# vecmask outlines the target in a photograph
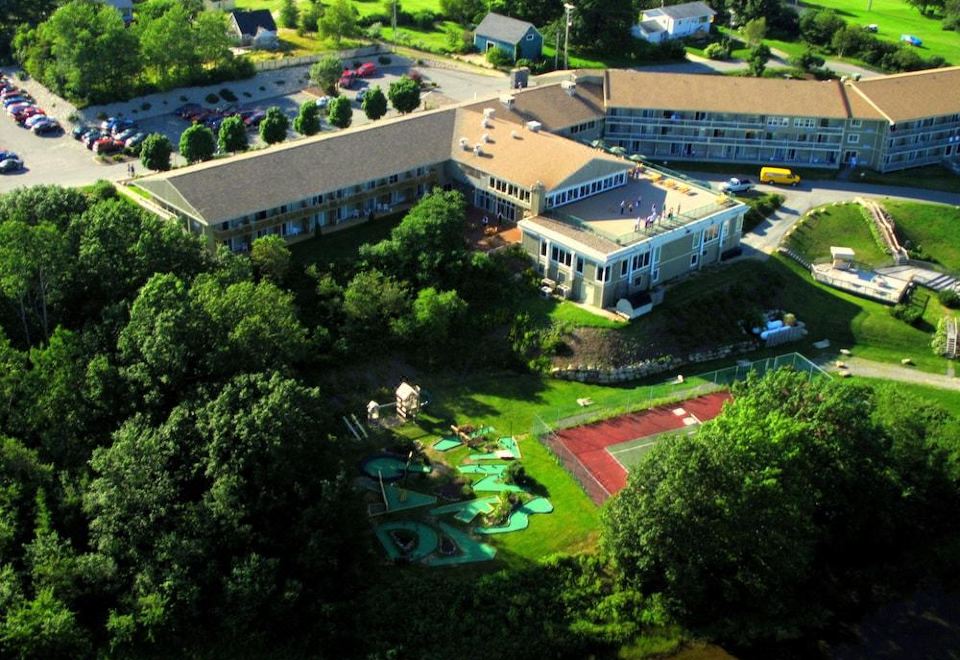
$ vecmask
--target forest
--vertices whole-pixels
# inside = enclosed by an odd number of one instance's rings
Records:
[[[783,371],[738,385],[724,413],[696,434],[658,445],[630,476],[628,487],[604,507],[598,550],[489,569],[434,570],[388,565],[374,549],[357,494],[351,488],[337,416],[345,404],[334,384],[377,361],[397,360],[424,370],[469,375],[531,370],[530,339],[510,330],[533,276],[516,255],[472,253],[463,239],[465,201],[459,192],[434,191],[413,208],[384,241],[363,247],[355,263],[300,265],[277,236],[258,240],[249,256],[207,251],[197,238],[143,211],[102,183],[83,191],[49,186],[21,189],[0,198],[0,654],[14,658],[161,657],[500,658],[640,657],[664,636],[715,641],[737,652],[789,641],[811,645],[838,625],[931,581],[955,589],[960,542],[954,516],[960,501],[960,424],[950,413],[901,393]],[[484,352],[464,350],[482,339]]]

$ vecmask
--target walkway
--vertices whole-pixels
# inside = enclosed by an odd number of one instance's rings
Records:
[[[888,380],[910,383],[960,391],[960,378],[953,377],[946,375],[929,373],[917,370],[913,368],[873,361],[857,357],[843,358],[843,362],[848,366],[846,370],[837,368],[834,363],[824,365],[828,371],[836,373],[843,371],[847,371],[855,376]]]

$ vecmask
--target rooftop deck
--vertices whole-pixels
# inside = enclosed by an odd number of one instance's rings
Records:
[[[677,177],[671,177],[652,169],[646,169],[639,179],[629,178],[627,185],[547,212],[545,215],[599,236],[619,246],[630,245],[678,228],[738,204],[735,199]]]

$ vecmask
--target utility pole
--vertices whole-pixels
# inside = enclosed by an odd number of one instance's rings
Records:
[[[571,3],[564,3],[565,15],[565,42],[564,53],[565,57],[564,62],[564,68],[565,70],[569,69],[569,32],[571,25],[571,16],[572,12],[575,8]]]
[[[555,63],[554,68],[555,70],[559,68],[560,34],[560,30],[558,26],[556,38],[555,57]]]
[[[393,0],[392,7],[392,25],[393,39],[396,43],[397,18],[397,0]]]

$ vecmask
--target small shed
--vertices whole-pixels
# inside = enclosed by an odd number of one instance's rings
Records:
[[[414,419],[420,411],[421,407],[421,390],[419,386],[411,385],[403,381],[395,391],[397,415],[403,419]]]
[[[854,263],[855,253],[853,249],[844,247],[831,246],[830,250],[834,268],[842,270],[848,270],[852,268]]]
[[[484,18],[474,31],[474,45],[480,53],[485,53],[494,48],[498,48],[504,51],[514,60],[521,59],[539,60],[542,56],[543,37],[533,24],[496,13],[490,12]]]
[[[231,11],[228,15],[228,33],[239,41],[241,45],[251,45],[255,40],[261,44],[269,43],[271,36],[275,41],[278,29],[270,11],[265,9],[249,11]]]

